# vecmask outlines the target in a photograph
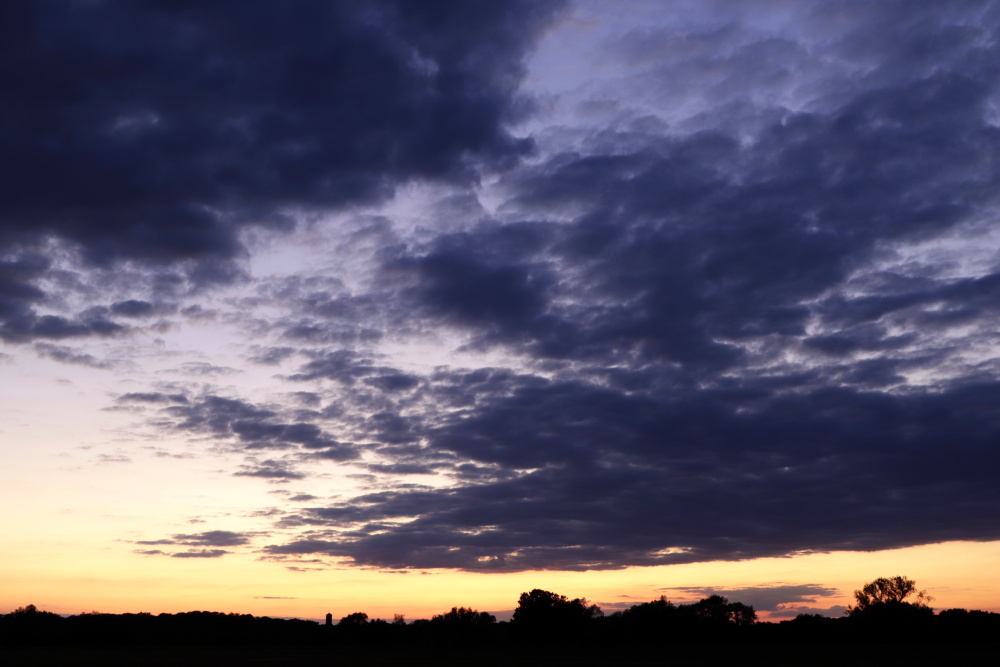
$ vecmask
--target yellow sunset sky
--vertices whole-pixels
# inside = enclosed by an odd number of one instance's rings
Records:
[[[823,0],[553,0],[239,3],[20,2],[0,18],[20,38],[6,45],[0,146],[0,614],[30,604],[58,614],[211,611],[316,619],[362,611],[373,617],[427,618],[461,605],[507,618],[522,592],[538,588],[598,604],[606,614],[661,597],[683,604],[717,593],[755,607],[762,621],[844,613],[854,591],[875,578],[906,575],[933,598],[932,607],[1000,610],[1000,167],[1000,9],[996,3],[827,2]]]

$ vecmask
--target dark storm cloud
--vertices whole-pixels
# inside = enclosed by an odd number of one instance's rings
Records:
[[[275,365],[294,355],[296,352],[295,348],[284,346],[279,347],[259,347],[254,349],[252,353],[248,358],[255,363],[267,365]]]
[[[78,320],[55,315],[37,316],[33,313],[28,313],[23,318],[9,319],[3,324],[2,337],[8,342],[22,342],[37,339],[60,339],[96,336],[108,336],[125,331],[122,326],[114,322],[101,318]]]
[[[348,2],[306,1],[291,3],[134,3],[114,0],[100,3],[64,3],[55,8],[29,3],[4,3],[0,15],[0,58],[9,65],[0,76],[6,102],[0,115],[4,127],[18,129],[0,137],[0,245],[27,248],[52,235],[74,243],[87,263],[106,267],[128,259],[149,267],[182,266],[175,278],[201,284],[229,281],[241,273],[233,261],[245,254],[238,233],[247,224],[285,230],[294,225],[290,213],[382,200],[401,182],[423,178],[471,182],[481,169],[512,164],[533,149],[531,140],[512,137],[505,125],[523,115],[528,106],[517,92],[526,51],[557,12],[558,2]],[[80,322],[35,314],[34,307],[44,296],[26,277],[5,275],[29,270],[4,257],[0,266],[0,336],[11,341],[111,333],[110,323]],[[151,314],[150,302],[126,298],[112,306],[114,314],[133,319]]]
[[[607,130],[579,152],[557,155],[526,171],[516,180],[520,208],[537,217],[564,211],[584,211],[571,224],[554,228],[534,224],[530,236],[518,225],[494,226],[439,239],[428,252],[398,260],[414,270],[418,285],[410,292],[421,309],[470,330],[480,342],[528,346],[536,355],[555,357],[632,353],[683,364],[698,372],[733,367],[744,359],[738,342],[757,335],[801,336],[815,311],[806,304],[825,295],[888,243],[926,239],[974,218],[982,208],[993,205],[1000,175],[995,163],[1000,137],[991,110],[995,106],[997,45],[989,27],[997,21],[995,5],[987,14],[994,21],[978,29],[979,9],[950,15],[933,5],[882,3],[873,7],[849,6],[859,12],[854,31],[840,36],[834,51],[846,58],[846,44],[863,44],[875,70],[842,92],[839,81],[808,81],[822,93],[824,86],[843,94],[835,98],[818,97],[802,111],[757,108],[759,118],[749,141],[729,126],[725,108],[702,119],[717,125],[669,135]],[[897,347],[911,339],[875,335],[873,330],[865,338],[818,335],[808,342],[832,352]],[[761,66],[761,57],[726,61],[735,79]],[[898,40],[882,44],[861,17],[881,26],[894,25]],[[983,312],[958,306],[938,318],[959,323]],[[723,31],[698,36],[716,53],[732,38]],[[728,95],[752,97],[754,81],[746,80]],[[755,49],[779,49],[775,59],[782,61],[785,47],[764,40]],[[497,237],[522,237],[507,246]],[[551,267],[562,267],[556,280]]]
[[[110,320],[99,311],[91,311],[68,317],[51,314],[38,314],[37,308],[45,302],[49,295],[35,283],[52,267],[51,260],[38,253],[28,251],[0,257],[0,340],[7,342],[23,342],[40,339],[56,340],[60,339],[114,335],[125,331],[124,327]]]
[[[817,615],[835,618],[843,617],[847,612],[847,606],[843,605],[833,605],[829,607],[812,607],[803,605],[801,606],[785,606],[769,614],[770,618],[794,618],[802,614]]]
[[[47,357],[65,363],[104,369],[109,368],[113,365],[107,361],[100,360],[88,353],[80,352],[69,347],[44,343],[36,343],[34,349],[38,352],[40,356]]]
[[[336,543],[319,540],[301,540],[280,546],[272,545],[265,548],[265,552],[272,555],[294,555],[308,553],[318,553],[323,552],[334,553],[337,549]]]
[[[399,312],[466,333],[470,346],[516,352],[539,372],[437,370],[412,388],[430,407],[419,415],[389,409],[369,419],[395,425],[398,442],[414,444],[413,454],[372,469],[425,471],[433,455],[450,454],[483,473],[449,488],[393,489],[299,512],[283,522],[315,532],[267,549],[273,553],[322,553],[382,567],[457,567],[472,570],[584,569],[785,555],[806,551],[872,550],[951,540],[998,540],[997,452],[999,383],[988,359],[960,361],[978,345],[992,355],[997,285],[996,262],[981,275],[957,275],[923,257],[900,261],[903,248],[971,228],[995,212],[1000,184],[1000,134],[994,113],[1000,79],[1000,11],[994,3],[837,4],[816,9],[810,29],[821,32],[825,13],[851,7],[860,13],[825,49],[849,71],[863,63],[864,76],[819,75],[809,83],[811,101],[799,108],[764,107],[751,79],[739,89],[740,73],[757,62],[736,60],[726,101],[743,100],[699,118],[694,129],[635,124],[591,135],[572,152],[549,156],[508,176],[505,216],[522,215],[521,222],[489,221],[387,254],[383,269],[401,279]],[[339,352],[315,358],[294,379],[334,379],[348,386],[379,372],[371,360]],[[756,44],[753,52],[774,62],[812,48],[806,36],[800,46],[780,40]],[[790,605],[822,590],[781,591]],[[731,34],[698,37],[720,46]]]
[[[117,398],[117,402],[131,402],[161,404],[176,403],[188,403],[187,397],[182,394],[166,394],[158,392],[131,392],[123,395]]]
[[[352,445],[334,439],[316,424],[304,422],[288,422],[275,410],[260,407],[245,401],[214,395],[205,395],[192,400],[174,401],[163,410],[174,419],[174,428],[192,433],[207,433],[217,438],[230,441],[238,448],[247,451],[263,449],[303,449],[319,451],[326,457],[344,460],[356,457],[357,453]],[[267,465],[242,471],[237,475],[298,478],[302,475],[285,469],[282,464],[270,460]],[[162,402],[161,394],[139,394],[139,402]],[[120,400],[127,400],[135,394],[122,396]]]
[[[432,474],[436,471],[436,466],[420,463],[393,463],[391,464],[372,464],[368,466],[368,469],[375,473],[388,474],[401,474],[405,475],[420,474]]]
[[[499,464],[502,469],[535,469],[520,476],[450,489],[386,492],[353,498],[348,504],[307,510],[304,524],[342,529],[325,553],[352,557],[364,564],[423,567],[447,566],[471,569],[578,569],[779,555],[805,550],[869,550],[953,539],[996,539],[994,515],[999,499],[991,472],[999,462],[992,444],[1000,425],[991,406],[1000,396],[997,384],[952,388],[947,392],[899,396],[840,389],[784,394],[748,386],[690,396],[631,396],[582,384],[535,388],[493,400],[472,418],[458,417],[434,431],[431,443],[466,458]]]
[[[303,388],[296,409],[207,394],[181,402],[155,393],[131,395],[136,403],[161,404],[176,430],[217,439],[252,454],[275,448],[286,459],[249,460],[235,475],[298,480],[313,459],[352,461],[369,473],[367,494],[301,507],[276,519],[289,538],[264,550],[271,555],[320,554],[374,567],[485,570],[601,569],[839,550],[874,550],[943,541],[999,539],[1000,488],[997,484],[1000,386],[993,354],[1000,274],[995,254],[968,271],[943,264],[921,244],[971,243],[995,215],[1000,189],[1000,137],[995,110],[1000,88],[1000,11],[995,3],[791,3],[802,30],[764,39],[738,21],[714,30],[671,31],[622,38],[615,64],[642,66],[630,85],[635,95],[678,84],[678,100],[700,87],[692,73],[721,73],[703,99],[706,110],[676,125],[640,116],[578,135],[564,149],[507,171],[499,187],[510,196],[493,217],[465,202],[476,221],[386,241],[374,283],[352,294],[338,280],[275,279],[258,298],[288,305],[287,313],[262,326],[280,334],[280,345],[251,351],[260,363],[304,360],[286,379]],[[463,349],[516,359],[517,368],[402,370],[367,345],[408,331],[461,334]],[[279,202],[284,188],[307,205],[339,203],[337,150],[332,167],[302,182],[264,181],[262,193]],[[829,590],[807,586],[733,590],[758,597],[761,609],[811,603]],[[458,160],[444,145],[448,168],[381,166],[378,175],[453,174]],[[237,194],[261,165],[252,159],[229,177]],[[33,293],[11,286],[13,308],[34,308]],[[389,476],[433,475],[446,484],[415,486]],[[310,151],[275,157],[295,175]],[[372,176],[365,164],[353,164],[360,180]]]
[[[990,273],[983,276],[934,281],[926,280],[920,283],[894,289],[888,293],[879,293],[851,299],[833,298],[823,302],[819,310],[826,320],[841,326],[855,322],[870,328],[870,323],[880,319],[938,330],[974,323],[997,314],[997,297],[1000,290],[1000,273]]]
[[[502,341],[521,336],[531,336],[536,330],[558,326],[558,322],[544,317],[554,276],[553,271],[541,261],[535,261],[551,235],[548,225],[525,223],[500,227],[482,227],[476,231],[442,237],[430,252],[420,257],[402,259],[389,268],[397,271],[410,269],[417,277],[418,281],[412,292],[414,299],[428,316],[481,330],[486,341]]]
[[[575,357],[629,353],[685,365],[698,373],[732,367],[744,359],[738,342],[757,335],[801,336],[813,312],[806,304],[839,284],[882,243],[942,233],[992,204],[1000,176],[992,158],[1000,148],[1000,132],[986,119],[992,87],[951,74],[939,74],[888,90],[865,93],[837,108],[823,112],[790,114],[764,131],[758,142],[746,148],[721,131],[663,140],[652,138],[644,152],[622,156],[562,156],[535,169],[524,178],[525,204],[536,211],[572,204],[592,211],[558,230],[546,259],[570,267],[556,284],[529,243],[485,257],[473,248],[490,247],[495,232],[466,233],[441,245],[462,247],[459,252],[435,250],[412,261],[419,279],[414,295],[421,308],[472,330],[482,341],[527,346],[538,356]],[[871,330],[866,337],[813,337],[811,344],[829,352],[890,348],[906,342]],[[955,313],[967,319],[983,313],[963,308]]]
[[[209,435],[228,448],[247,455],[247,460],[233,475],[239,477],[255,477],[271,480],[292,480],[305,478],[306,474],[295,469],[298,460],[323,459],[338,461],[349,461],[359,457],[359,446],[334,439],[316,423],[285,420],[279,410],[260,407],[249,402],[210,394],[191,398],[184,395],[152,392],[124,394],[117,399],[117,403],[132,403],[158,405],[162,414],[154,420],[161,427],[167,427],[194,436]],[[274,459],[258,460],[254,454],[262,450],[282,450],[288,453],[283,460]]]
[[[176,543],[188,546],[235,546],[247,544],[249,541],[247,534],[230,531],[220,530],[215,530],[194,534],[177,534],[172,536]]]
[[[170,554],[171,557],[176,558],[217,558],[232,553],[228,551],[219,549],[214,549],[210,550],[206,549],[183,552],[179,552]]]
[[[138,545],[151,546],[168,545],[194,547],[228,547],[248,545],[253,534],[221,530],[214,530],[191,534],[176,534],[168,538],[133,542]],[[224,549],[192,548],[187,551],[170,553],[159,549],[147,550],[135,550],[134,554],[168,556],[174,558],[218,558],[233,552]]]
[[[404,378],[404,375],[389,367],[379,366],[372,357],[350,350],[342,349],[314,354],[314,358],[301,366],[298,373],[291,375],[289,379],[301,381],[324,379],[334,380],[347,385],[351,385],[360,379],[371,380],[375,377],[391,376]]]
[[[340,279],[292,276],[264,282],[259,288],[260,298],[271,303],[278,302],[284,305],[289,313],[285,317],[271,321],[268,326],[280,334],[286,349],[295,350],[291,345],[331,345],[346,346],[378,342],[387,332],[373,324],[381,319],[386,306],[384,295],[363,293],[352,294]]]
[[[684,594],[706,597],[713,595],[720,595],[734,601],[742,602],[753,606],[756,611],[778,611],[792,606],[801,607],[805,603],[815,604],[818,598],[840,595],[839,590],[817,584],[779,585],[759,586],[730,589],[720,589],[712,587],[683,587],[658,589],[665,592],[678,591]]]
[[[137,318],[142,318],[151,316],[157,314],[158,309],[156,305],[147,301],[129,299],[122,301],[116,302],[110,307],[110,311],[114,314],[122,317]]]
[[[312,407],[317,406],[321,403],[321,396],[314,392],[301,392],[295,392],[291,394],[295,401],[303,405]]]
[[[386,392],[397,392],[409,390],[415,388],[420,382],[419,378],[412,375],[400,373],[390,373],[371,377],[365,379],[365,383],[375,387]]]
[[[221,530],[215,530],[192,534],[175,534],[170,537],[151,541],[136,541],[135,544],[151,546],[160,545],[199,546],[204,547],[210,546],[223,547],[244,545],[249,543],[250,534]]]
[[[41,300],[44,296],[43,292],[29,283],[50,267],[50,261],[38,254],[25,253],[13,258],[5,258],[0,264],[0,314],[5,319],[22,316],[28,311],[33,304]]]
[[[172,405],[168,410],[170,414],[180,419],[179,428],[194,430],[205,430],[219,434],[229,434],[230,424],[237,421],[248,422],[254,419],[262,423],[276,416],[275,411],[259,408],[247,402],[209,394],[194,401],[186,401],[181,405]]]

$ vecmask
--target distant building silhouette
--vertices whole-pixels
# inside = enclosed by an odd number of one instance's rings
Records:
[[[332,613],[327,613],[326,616],[325,625],[328,626],[332,626],[333,624],[333,620]]]

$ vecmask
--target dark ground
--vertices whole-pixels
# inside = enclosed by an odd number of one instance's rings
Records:
[[[358,646],[289,648],[285,647],[171,647],[160,649],[112,648],[0,648],[0,665],[12,667],[126,667],[201,667],[238,666],[275,667],[283,665],[294,667],[392,667],[413,666],[428,667],[587,666],[632,666],[695,665],[699,667],[728,666],[800,666],[833,667],[959,664],[973,664],[988,655],[995,655],[1000,644],[953,645],[855,645],[710,646],[642,647],[629,649],[582,647],[573,648],[481,647],[450,648],[400,647],[379,648]]]

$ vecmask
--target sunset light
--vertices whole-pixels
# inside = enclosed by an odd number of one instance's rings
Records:
[[[0,616],[30,605],[54,614],[212,611],[324,622],[359,612],[400,625],[463,607],[509,621],[523,593],[539,589],[598,606],[605,617],[662,598],[682,607],[717,595],[753,607],[757,622],[844,616],[857,588],[879,577],[907,576],[931,597],[930,608],[1000,611],[1000,205],[1000,2],[611,0],[178,2],[0,2],[3,41],[0,228]]]

